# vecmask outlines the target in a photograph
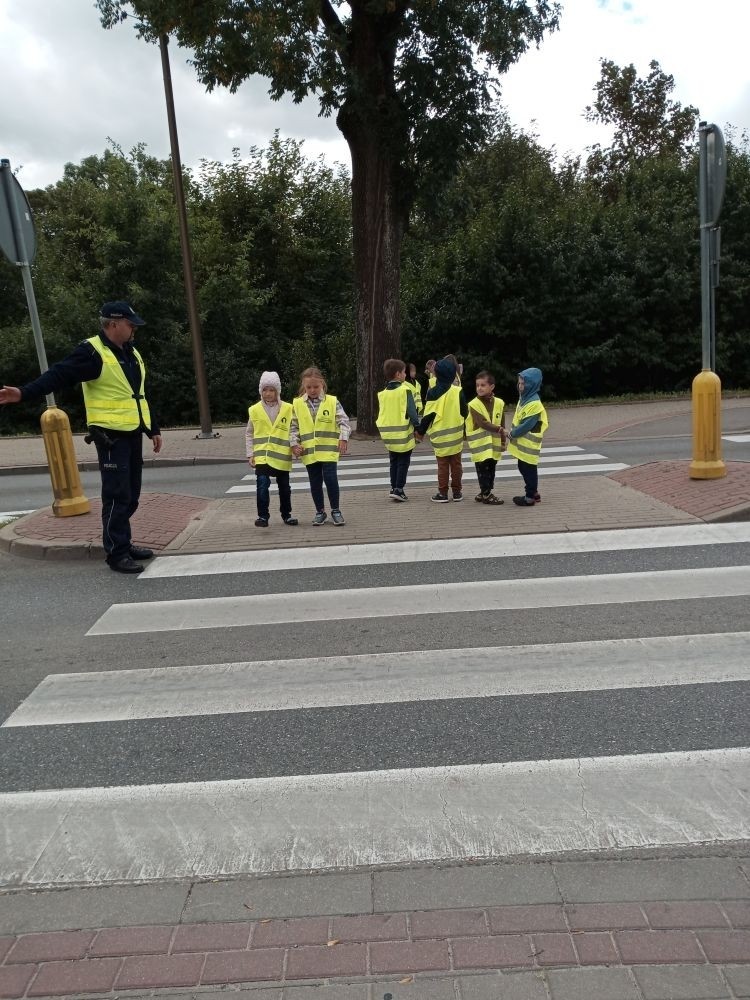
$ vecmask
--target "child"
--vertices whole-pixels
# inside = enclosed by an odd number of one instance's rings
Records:
[[[298,397],[294,399],[290,435],[291,449],[294,456],[302,460],[307,469],[312,497],[316,508],[313,525],[322,525],[327,519],[324,505],[323,482],[327,490],[333,524],[338,526],[346,524],[339,506],[339,485],[337,477],[337,463],[340,455],[346,454],[348,441],[351,430],[349,419],[336,397],[327,394],[327,385],[320,370],[311,366],[302,372]]]
[[[436,385],[427,391],[423,418],[417,430],[419,437],[427,433],[434,448],[437,460],[438,482],[438,492],[431,498],[434,503],[449,503],[448,491],[449,480],[455,502],[462,501],[462,451],[465,420],[468,414],[468,407],[462,390],[454,382],[457,372],[455,364],[445,358],[436,363],[434,369]]]
[[[542,438],[548,426],[546,410],[540,400],[539,392],[542,382],[542,372],[537,368],[528,368],[518,374],[518,385],[519,399],[510,430],[507,434],[508,452],[518,460],[518,467],[525,482],[525,496],[513,496],[513,501],[517,506],[526,507],[535,506],[541,499],[538,489],[538,465],[542,444]]]
[[[414,397],[414,401],[416,406],[417,414],[421,417],[423,410],[423,406],[421,386],[416,376],[416,365],[412,363],[406,363],[406,369],[405,384],[407,389],[411,389]]]
[[[475,464],[480,490],[474,500],[489,505],[500,505],[505,502],[493,494],[497,462],[501,459],[504,401],[494,396],[495,377],[487,371],[480,371],[476,377],[476,398],[469,402],[469,415],[466,421],[466,436],[471,457]]]
[[[246,455],[256,474],[256,495],[258,516],[255,522],[255,527],[267,527],[270,519],[269,501],[271,477],[276,479],[282,520],[288,525],[295,526],[299,523],[292,515],[290,473],[292,466],[292,454],[289,436],[292,412],[292,404],[281,401],[281,384],[279,375],[275,372],[262,372],[259,385],[260,401],[249,408],[248,413],[249,418],[246,430]]]
[[[397,359],[387,359],[384,364],[384,373],[387,383],[385,388],[378,393],[379,408],[376,423],[382,439],[390,457],[390,499],[405,503],[408,499],[404,491],[412,451],[415,445],[414,429],[419,426],[420,421],[412,391],[407,388],[405,363]]]

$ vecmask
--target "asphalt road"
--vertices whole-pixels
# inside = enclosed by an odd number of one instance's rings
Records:
[[[628,753],[645,753],[748,745],[750,682],[742,681],[617,690],[543,693],[530,696],[435,699],[418,702],[305,708],[276,712],[232,712],[201,716],[0,728],[0,791],[186,781]],[[294,602],[296,595],[320,588],[321,573],[314,570],[130,580],[87,563],[38,563],[1,554],[0,573],[14,585],[3,589],[0,718],[6,719],[47,675],[287,658],[308,661],[338,655],[433,649],[438,670],[442,649],[472,647],[512,647],[526,643],[567,643],[591,640],[729,632],[750,629],[750,607],[746,596],[697,600],[665,600],[454,614],[443,604],[439,613],[398,617],[201,629],[183,628],[167,632],[86,636],[87,632],[112,604],[279,594],[278,602]],[[335,572],[337,589],[410,587],[416,584],[536,579],[542,589],[553,578],[748,566],[750,543],[497,559],[342,567]]]

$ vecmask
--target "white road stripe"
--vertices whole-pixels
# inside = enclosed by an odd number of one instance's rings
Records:
[[[374,456],[370,459],[356,460],[341,460],[338,464],[337,472],[341,480],[349,475],[358,475],[388,471],[389,463],[387,456]],[[607,461],[606,456],[592,453],[568,454],[557,456],[548,456],[545,452],[540,459],[541,463],[570,462]],[[413,457],[410,464],[410,470],[417,468],[422,472],[426,468],[435,471],[437,467],[434,454],[424,456]],[[306,483],[308,476],[304,467],[295,467],[290,474],[290,479],[303,478]],[[475,465],[468,455],[464,454],[462,466],[465,471],[474,471]],[[517,475],[515,460],[506,456],[499,464],[500,469],[505,465],[510,464]],[[248,481],[255,479],[255,473],[251,471],[241,478]]]
[[[731,442],[740,443],[746,443],[750,442],[750,434],[739,434],[735,435],[723,435],[723,439]]]
[[[750,839],[750,813],[747,808],[747,777],[750,772],[750,749],[739,749],[315,775],[218,782],[0,794],[0,885],[85,884],[173,878],[199,878],[436,861],[540,856],[568,852],[676,847],[700,842],[725,843]]]
[[[277,570],[319,568],[323,559],[328,567],[373,565],[396,561],[400,563],[498,558],[567,553],[613,551],[745,543],[750,542],[750,523],[737,522],[721,524],[699,524],[644,528],[534,534],[528,535],[373,543],[186,555],[172,555],[152,561],[139,579],[254,572]]]
[[[539,645],[419,651],[51,675],[47,676],[3,725],[15,727],[222,714],[479,697],[668,686],[750,680],[750,632],[739,632]]]
[[[428,614],[508,610],[525,610],[533,608],[665,601],[750,595],[750,566],[648,572],[453,583],[306,592],[290,594],[271,594],[137,603],[112,605],[85,634],[92,635],[139,633],[315,621],[339,621]]]
[[[589,474],[598,474],[626,470],[629,466],[623,463],[611,463],[603,465],[583,465],[575,467],[564,466],[560,467],[544,467],[543,476],[558,475]],[[339,476],[340,487],[381,486],[390,486],[390,477],[384,477],[353,479]],[[406,488],[416,483],[423,483],[434,482],[436,473],[426,475],[409,475]],[[254,484],[244,486],[240,485],[231,487],[225,492],[229,494],[253,494],[257,491]],[[515,478],[519,479],[518,469],[498,468],[495,479]],[[309,489],[306,473],[303,478],[291,481],[292,492]]]

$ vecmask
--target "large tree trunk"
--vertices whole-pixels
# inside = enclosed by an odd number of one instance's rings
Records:
[[[352,160],[352,206],[355,295],[355,327],[357,343],[357,431],[374,435],[377,412],[376,394],[383,384],[383,362],[389,357],[399,357],[401,337],[400,328],[400,254],[404,225],[396,187],[396,169],[388,150],[383,148],[375,134],[349,137]]]
[[[408,133],[394,83],[397,29],[403,14],[392,10],[376,12],[365,2],[351,2],[352,28],[347,56],[347,70],[356,81],[355,95],[339,108],[337,123],[349,146],[352,162],[352,208],[355,293],[355,325],[357,344],[357,428],[360,433],[375,434],[376,392],[383,384],[383,362],[390,357],[398,357],[400,350],[400,251],[408,210],[403,190],[403,163],[408,145]]]

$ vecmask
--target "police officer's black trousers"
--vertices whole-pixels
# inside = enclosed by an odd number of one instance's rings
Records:
[[[131,542],[130,518],[138,508],[142,478],[142,432],[117,436],[110,431],[111,447],[96,441],[102,484],[102,507],[103,543],[108,564],[116,562],[129,554]]]

